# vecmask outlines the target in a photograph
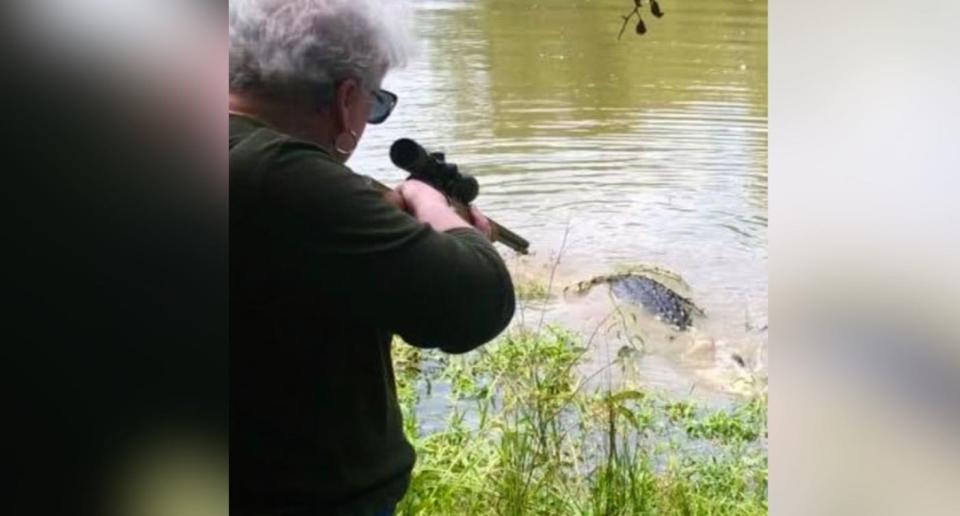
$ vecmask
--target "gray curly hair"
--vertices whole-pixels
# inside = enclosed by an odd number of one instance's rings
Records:
[[[374,87],[383,74],[391,68],[404,65],[413,50],[409,27],[409,12],[402,0],[229,0],[229,87],[231,92],[251,92],[258,95],[279,96],[310,94],[321,104],[330,101],[335,81],[349,77],[359,79],[365,86]]]

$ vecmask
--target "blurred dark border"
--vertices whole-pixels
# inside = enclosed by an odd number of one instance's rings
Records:
[[[123,19],[105,25],[119,28],[116,36],[101,31],[102,41],[86,41],[83,35],[45,34],[25,3],[6,5],[2,110],[6,189],[4,208],[4,360],[11,368],[12,411],[5,417],[13,477],[13,514],[119,514],[118,480],[137,454],[161,442],[186,442],[225,462],[228,362],[228,265],[226,160],[224,154],[226,89],[226,1],[216,6],[170,4],[170,15],[187,20],[131,43],[133,52],[124,52]],[[183,54],[176,46],[186,39],[195,51]],[[103,51],[112,44],[119,52]]]

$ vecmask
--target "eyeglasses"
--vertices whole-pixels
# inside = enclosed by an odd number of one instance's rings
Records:
[[[368,124],[379,124],[383,122],[390,116],[398,101],[397,95],[387,90],[379,89],[381,90],[372,90],[373,101],[370,113],[368,119]]]

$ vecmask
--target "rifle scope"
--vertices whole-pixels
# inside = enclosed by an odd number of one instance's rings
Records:
[[[479,183],[473,176],[461,174],[455,164],[446,162],[444,153],[430,153],[414,140],[407,138],[395,140],[390,150],[391,161],[398,167],[411,173],[411,178],[423,181],[433,186],[448,196],[456,199],[467,206],[479,195]]]

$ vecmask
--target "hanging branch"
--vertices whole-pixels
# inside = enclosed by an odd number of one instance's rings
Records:
[[[637,17],[637,23],[635,27],[635,31],[638,35],[642,35],[646,33],[646,26],[641,16],[640,11],[642,7],[642,0],[634,0],[634,9],[627,15],[622,16],[623,20],[623,24],[618,35],[618,41],[620,40],[630,20],[635,16]],[[654,17],[659,18],[663,17],[663,13],[661,10],[657,0],[649,0],[651,13]]]

